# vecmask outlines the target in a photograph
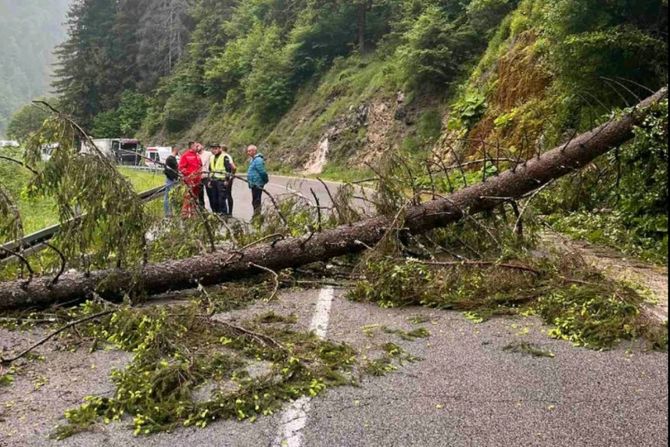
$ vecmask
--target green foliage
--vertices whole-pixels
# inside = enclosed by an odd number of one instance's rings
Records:
[[[547,8],[545,27],[550,37],[556,46],[552,54],[552,61],[562,79],[569,83],[569,87],[591,92],[601,98],[613,98],[616,105],[620,100],[611,91],[612,86],[603,81],[603,77],[615,80],[627,80],[643,84],[650,88],[655,88],[667,81],[667,1],[659,0],[624,1],[603,3],[595,0],[562,0],[551,3]],[[631,90],[638,90],[633,85]]]
[[[467,7],[467,14],[470,21],[475,30],[486,33],[493,31],[504,17],[512,11],[518,6],[519,0],[472,0]]]
[[[396,344],[389,342],[381,346],[382,353],[381,357],[373,359],[368,359],[363,366],[363,370],[366,374],[377,377],[384,376],[396,370],[405,363],[413,363],[420,360],[418,357],[413,356]]]
[[[495,262],[474,263],[466,261],[435,262],[410,259],[372,258],[366,262],[363,271],[366,279],[358,282],[348,295],[350,299],[357,301],[374,302],[383,307],[394,307],[416,305],[463,311],[466,318],[477,324],[497,315],[538,313],[547,324],[552,325],[551,336],[572,341],[576,345],[596,349],[610,349],[623,339],[640,338],[647,339],[653,348],[667,349],[667,328],[650,322],[640,312],[645,299],[637,292],[626,285],[609,280],[590,268],[578,257],[561,253],[552,254],[548,257],[535,258],[510,254]]]
[[[418,137],[424,147],[428,146],[436,142],[442,134],[442,115],[437,109],[430,109],[421,114],[418,120],[416,128],[417,137]]]
[[[132,416],[136,435],[172,429],[180,425],[202,427],[218,419],[254,420],[259,416],[272,414],[286,402],[304,396],[315,397],[328,387],[353,383],[352,372],[357,363],[355,352],[347,345],[321,340],[313,334],[296,332],[290,328],[295,319],[263,315],[251,319],[238,326],[214,320],[202,313],[199,305],[195,303],[171,308],[120,309],[111,316],[82,328],[83,333],[99,342],[133,353],[133,361],[124,369],[114,370],[111,377],[116,389],[111,397],[87,397],[81,406],[65,413],[68,424],[59,427],[53,435],[60,439],[89,428],[98,420],[119,421],[126,416]],[[400,361],[415,361],[397,346],[390,344],[381,348],[385,355]],[[77,313],[85,315],[99,311],[98,305],[88,303]],[[251,374],[249,370],[261,362],[267,365],[262,373]]]
[[[668,184],[667,101],[664,101],[646,117],[643,123],[634,130],[635,138],[598,162],[598,169],[562,182],[559,194],[544,195],[545,202],[541,204],[541,210],[546,213],[555,212],[548,219],[557,229],[573,236],[613,247],[624,252],[640,256],[661,263],[667,263],[668,235]]]
[[[476,34],[469,26],[461,26],[451,21],[449,16],[438,7],[429,7],[417,20],[413,27],[407,34],[407,42],[398,49],[397,56],[403,79],[413,88],[423,85],[439,87],[455,80],[462,69],[465,62],[469,60],[479,45]]]
[[[186,129],[195,122],[200,115],[203,114],[205,105],[201,98],[195,94],[185,89],[178,89],[166,102],[163,114],[165,122],[165,128],[170,132],[180,132]]]
[[[639,297],[631,289],[603,289],[600,285],[582,284],[573,284],[568,287],[556,290],[540,298],[537,303],[537,309],[543,319],[554,326],[549,333],[550,336],[571,341],[576,345],[595,349],[612,347],[622,339],[628,339],[643,335],[639,317],[640,313]]]
[[[487,108],[486,97],[476,92],[472,92],[463,96],[463,97],[452,105],[452,116],[449,122],[449,128],[452,130],[463,129],[471,129],[483,116]]]
[[[14,376],[16,372],[15,368],[10,368],[5,372],[0,373],[0,388],[5,387],[7,387],[13,384],[14,382],[15,377]]]
[[[57,116],[47,121],[41,132],[33,136],[27,144],[25,158],[27,164],[37,167],[27,191],[28,196],[33,198],[50,197],[55,200],[60,222],[70,222],[62,227],[61,234],[69,234],[62,240],[67,243],[61,247],[70,260],[80,259],[82,253],[89,253],[93,245],[98,249],[96,255],[91,257],[89,266],[107,267],[114,260],[119,266],[127,263],[134,264],[136,259],[141,259],[148,222],[143,206],[134,191],[131,183],[120,175],[115,167],[106,156],[95,151],[88,154],[79,154],[79,148],[75,143],[78,132],[70,123]],[[58,142],[59,146],[46,164],[41,162],[41,147],[47,142]]]
[[[120,104],[117,109],[103,112],[97,115],[93,122],[91,133],[99,138],[107,138],[130,137],[134,136],[138,131],[148,112],[148,102],[144,95],[130,91],[126,91],[121,95]]]
[[[7,135],[11,138],[21,141],[27,140],[31,135],[39,130],[49,115],[48,113],[34,105],[30,104],[23,107],[14,114],[12,116],[7,127]]]
[[[258,47],[254,48],[255,56],[251,65],[252,69],[248,76],[243,83],[246,102],[258,117],[266,120],[277,117],[287,110],[293,100],[293,90],[290,84],[290,49],[282,50],[279,32],[277,28],[272,27],[261,31],[264,37],[262,42]]]

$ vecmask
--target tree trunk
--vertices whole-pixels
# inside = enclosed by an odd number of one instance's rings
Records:
[[[360,2],[358,6],[358,12],[357,16],[358,24],[358,33],[359,51],[361,55],[365,54],[366,48],[366,39],[367,17],[368,1],[366,0]]]
[[[81,299],[93,291],[108,299],[119,299],[136,278],[135,286],[150,295],[175,290],[191,288],[198,282],[206,286],[265,272],[253,264],[276,270],[299,266],[359,251],[378,242],[392,223],[391,218],[382,216],[318,233],[310,237],[287,239],[274,244],[259,245],[239,252],[218,252],[182,260],[146,265],[137,271],[107,270],[89,273],[70,273],[63,275],[57,284],[51,286],[49,278],[35,278],[28,286],[19,280],[0,284],[0,311],[34,306],[39,307]],[[640,122],[649,107],[668,96],[665,88],[643,102],[632,112],[577,137],[571,141],[485,182],[458,191],[444,198],[407,209],[404,225],[415,234],[458,221],[467,213],[473,214],[492,209],[502,202],[494,198],[520,197],[551,181],[583,167],[596,158],[630,139],[635,125]]]

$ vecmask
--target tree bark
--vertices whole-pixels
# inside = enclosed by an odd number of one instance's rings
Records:
[[[63,275],[57,284],[52,285],[49,278],[34,279],[28,286],[23,280],[0,283],[0,311],[30,307],[40,307],[84,298],[93,291],[108,299],[119,299],[127,290],[134,277],[138,280],[135,286],[150,295],[193,287],[198,283],[210,285],[262,273],[260,266],[274,270],[281,270],[360,251],[378,242],[393,223],[391,217],[379,216],[319,233],[310,237],[287,239],[274,244],[259,245],[238,252],[222,251],[187,259],[147,265],[136,271],[110,270],[96,271],[87,275],[83,273],[68,273]],[[551,181],[583,167],[596,158],[630,139],[635,125],[641,121],[649,107],[668,97],[667,89],[663,88],[637,106],[633,111],[579,136],[569,142],[485,182],[458,191],[446,197],[406,209],[404,224],[412,233],[420,233],[456,222],[468,214],[474,214],[494,208],[502,203],[498,198],[520,197],[541,187]]]
[[[366,46],[367,20],[368,11],[371,7],[370,0],[361,0],[358,5],[357,18],[358,37],[358,41],[359,51],[361,55],[365,54],[367,49]]]

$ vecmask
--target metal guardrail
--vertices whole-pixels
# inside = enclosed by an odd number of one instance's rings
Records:
[[[124,165],[119,165],[119,168],[134,170],[136,171],[153,172],[157,173],[160,172],[162,173],[165,169],[161,166],[152,167],[148,166],[144,166]]]
[[[15,257],[6,250],[13,252],[30,250],[34,250],[41,246],[50,240],[60,231],[62,224],[56,224],[26,236],[20,240],[7,243],[1,246],[4,250],[0,250],[0,263]],[[148,203],[162,196],[166,186],[161,186],[137,194],[144,203]],[[71,223],[80,218],[75,218],[65,223]]]

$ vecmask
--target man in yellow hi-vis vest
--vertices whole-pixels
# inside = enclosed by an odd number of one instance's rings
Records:
[[[236,167],[232,158],[228,152],[227,146],[222,144],[216,147],[210,162],[210,167],[216,204],[212,206],[213,212],[228,216],[232,216],[234,204],[232,194],[232,188]]]

